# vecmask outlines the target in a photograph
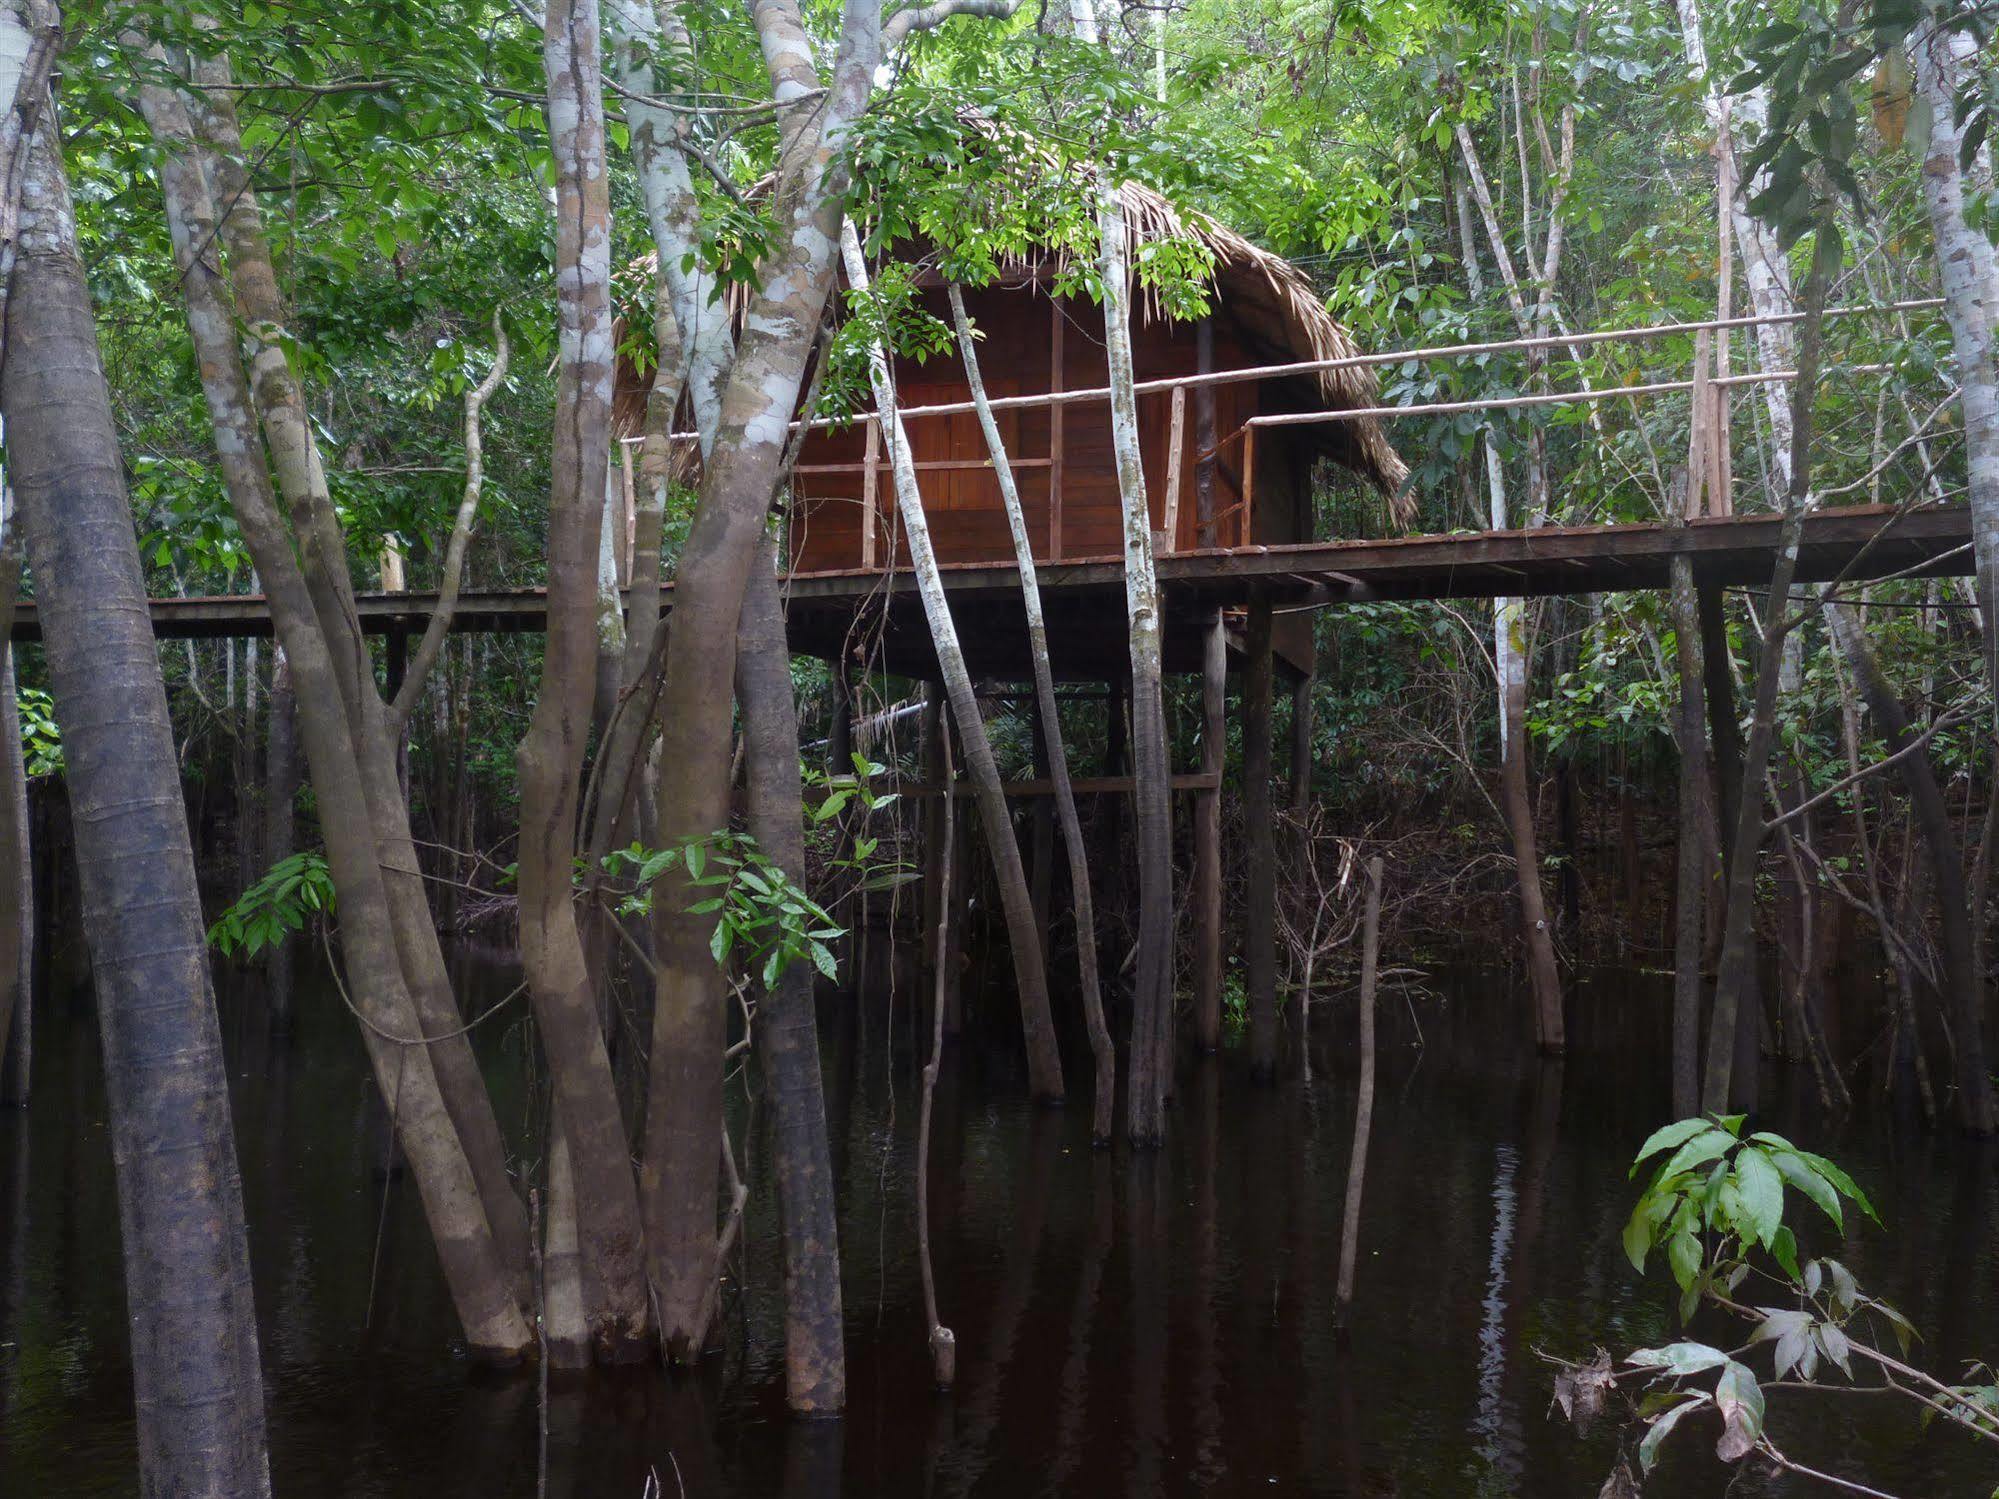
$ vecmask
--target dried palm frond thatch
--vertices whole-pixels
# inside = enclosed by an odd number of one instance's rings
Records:
[[[1178,208],[1158,190],[1130,181],[1119,189],[1133,250],[1153,243],[1195,242],[1213,261],[1210,302],[1213,312],[1231,322],[1256,355],[1278,365],[1350,359],[1363,353],[1348,331],[1330,314],[1306,272],[1200,212]],[[1408,470],[1377,419],[1367,418],[1291,429],[1291,433],[1373,482],[1387,497],[1397,523],[1407,523],[1413,511],[1413,497],[1403,487]],[[1379,384],[1371,367],[1355,365],[1305,374],[1287,382],[1309,402],[1328,410],[1352,410],[1380,405]],[[620,357],[613,420],[622,435],[641,431],[649,377]],[[1133,301],[1147,320],[1169,316],[1158,299],[1141,289]],[[651,285],[654,262],[649,254],[631,266],[641,285]],[[740,319],[748,299],[739,289],[732,289],[726,304],[732,318]],[[1018,266],[1037,284],[1043,264]],[[691,455],[677,455],[683,464],[697,462]],[[1048,261],[1060,264],[1061,254],[1051,252]]]

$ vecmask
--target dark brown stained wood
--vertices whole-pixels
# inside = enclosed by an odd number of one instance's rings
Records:
[[[1373,600],[1571,594],[1667,587],[1670,557],[1688,555],[1698,581],[1719,586],[1760,586],[1767,578],[1779,517],[1763,514],[1697,520],[1680,528],[1648,523],[1313,543],[1175,554],[1157,561],[1166,607],[1166,668],[1177,673],[1201,670],[1203,629],[1214,608],[1243,606],[1253,583],[1267,588],[1278,611]],[[1848,507],[1806,517],[1798,580],[1877,578],[1906,571],[1939,576],[1968,576],[1972,569],[1968,511],[1953,505],[1898,514],[1890,507]],[[936,668],[910,575],[858,569],[792,577],[787,585],[789,639],[794,651],[834,659],[863,606],[880,615],[884,668],[927,678]],[[1046,563],[1039,569],[1055,670],[1066,681],[1102,681],[1128,672],[1122,613],[1123,571],[1108,535],[1094,558]],[[971,667],[981,677],[1022,682],[1030,677],[1017,571],[1011,563],[952,562],[942,569]],[[163,639],[269,636],[269,609],[258,594],[150,601],[155,634]],[[461,632],[532,632],[542,630],[546,609],[539,589],[473,591],[462,594],[452,627]],[[437,599],[434,592],[360,595],[362,627],[373,635],[422,629]],[[1284,639],[1307,615],[1279,613],[1280,671],[1303,665]],[[31,602],[18,607],[12,639],[38,642],[41,624]]]

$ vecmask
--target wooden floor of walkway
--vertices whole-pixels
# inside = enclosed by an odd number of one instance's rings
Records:
[[[1657,522],[1345,541],[1173,554],[1157,562],[1166,606],[1168,670],[1198,670],[1200,624],[1214,608],[1244,605],[1260,589],[1282,610],[1382,600],[1561,595],[1664,587],[1673,555],[1688,554],[1701,581],[1750,587],[1768,580],[1779,518],[1754,514],[1668,527]],[[787,580],[792,649],[831,659],[866,641],[868,660],[911,675],[931,675],[935,660],[910,574],[870,572],[804,574]],[[1932,507],[1899,513],[1889,507],[1848,507],[1808,516],[1799,565],[1800,582],[1972,572],[1970,520],[1963,507]],[[1124,657],[1123,570],[1117,558],[1047,563],[1039,571],[1057,669],[1067,677],[1103,679]],[[969,564],[944,568],[954,614],[973,671],[983,676],[1027,676],[1017,569],[1011,565]],[[271,618],[261,595],[152,600],[153,627],[161,639],[269,636]],[[538,632],[547,620],[542,589],[466,591],[460,599],[453,627],[462,632]],[[366,630],[385,635],[420,633],[436,603],[433,593],[363,594],[357,601]],[[39,641],[41,628],[32,603],[23,603],[12,626],[15,641]]]

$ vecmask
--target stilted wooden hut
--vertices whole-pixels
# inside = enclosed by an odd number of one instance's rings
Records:
[[[1400,520],[1405,466],[1374,419],[1268,428],[1247,426],[1254,417],[1378,405],[1378,382],[1366,366],[1229,380],[1229,372],[1344,358],[1361,352],[1300,270],[1202,215],[1182,215],[1155,191],[1130,183],[1122,190],[1133,245],[1192,237],[1209,251],[1215,267],[1206,318],[1176,321],[1143,292],[1134,298],[1133,352],[1144,468],[1158,555],[1271,546],[1313,540],[1312,468],[1328,458],[1380,489]],[[1120,553],[1120,503],[1106,397],[1107,375],[1101,307],[1087,299],[1054,295],[1059,265],[1047,260],[1016,265],[1002,281],[964,293],[981,344],[980,362],[1022,495],[1037,560],[1045,565],[1113,565]],[[851,601],[815,607],[803,580],[891,572],[908,564],[879,423],[867,413],[847,425],[814,431],[800,453],[787,520],[793,649],[833,658],[856,624]],[[921,361],[898,357],[895,373],[934,545],[947,569],[1011,568],[1014,555],[998,487],[956,350]],[[1119,589],[1106,587],[1099,605],[1076,597],[1074,618],[1051,618],[1052,654],[1063,677],[1106,680],[1123,674],[1125,629]],[[1026,677],[1018,591],[996,584],[991,592],[953,590],[967,658],[981,676]],[[934,675],[934,656],[914,598],[891,587],[869,629],[875,664],[917,676]],[[1167,588],[1167,669],[1199,671],[1209,605],[1196,590]],[[1273,643],[1280,671],[1309,670],[1309,625],[1303,615],[1278,618]],[[627,367],[619,379],[620,424],[635,433],[644,408],[644,381]],[[949,323],[944,283],[931,273],[918,279],[923,309]],[[1198,376],[1222,377],[1179,385],[1158,384]]]
[[[1174,321],[1143,293],[1136,297],[1132,340],[1144,469],[1158,554],[1263,546],[1313,540],[1312,469],[1324,457],[1353,470],[1398,502],[1406,468],[1374,420],[1258,429],[1246,425],[1254,416],[1377,405],[1379,387],[1365,367],[1142,389],[1147,383],[1346,357],[1360,352],[1298,269],[1206,218],[1179,215],[1158,193],[1128,184],[1124,204],[1135,243],[1191,236],[1214,257],[1209,317]],[[1056,265],[1024,264],[998,283],[965,292],[966,307],[981,337],[980,362],[1016,474],[1038,562],[1115,560],[1120,550],[1121,513],[1107,399],[1077,395],[1108,385],[1101,308],[1088,300],[1053,295]],[[895,374],[937,555],[946,566],[1010,565],[1013,553],[1001,497],[956,350],[920,362],[899,357]],[[869,418],[811,435],[799,456],[789,517],[789,564],[794,577],[907,567],[879,426]],[[1310,643],[1302,619],[1278,632],[1277,655],[1302,670]],[[949,322],[943,284],[933,276],[920,283],[924,309]],[[1170,666],[1197,668],[1199,656],[1169,645]],[[1098,675],[1072,647],[1066,675]],[[1121,612],[1103,623],[1113,643],[1123,632]]]

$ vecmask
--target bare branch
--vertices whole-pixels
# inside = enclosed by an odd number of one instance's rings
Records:
[[[464,427],[466,482],[443,562],[439,599],[389,712],[398,733],[413,711],[449,631],[462,583],[464,555],[483,489],[483,464],[480,416],[482,407],[498,388],[505,375],[510,351],[499,307],[494,309],[492,320],[496,346],[494,365],[484,380],[467,394]]]
[[[885,44],[892,47],[913,32],[933,29],[952,17],[962,15],[1002,20],[1009,18],[1017,11],[1020,0],[934,0],[930,4],[906,8],[889,19],[883,29]]]

